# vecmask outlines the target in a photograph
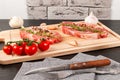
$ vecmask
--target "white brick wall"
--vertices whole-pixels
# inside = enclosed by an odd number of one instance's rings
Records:
[[[78,6],[91,7],[110,7],[111,5],[111,0],[68,0],[68,6]]]
[[[47,8],[45,7],[28,7],[28,11],[29,19],[47,19]]]
[[[111,8],[90,8],[89,11],[93,11],[94,14],[100,19],[110,19],[111,17],[110,18],[111,14]]]
[[[110,19],[111,13],[111,0],[27,0],[28,14],[29,18],[32,19],[84,19],[92,10],[96,16],[100,19]]]
[[[82,19],[88,15],[88,8],[78,7],[48,7],[48,19]]]

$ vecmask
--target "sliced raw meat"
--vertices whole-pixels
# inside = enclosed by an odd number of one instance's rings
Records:
[[[84,22],[76,23],[78,24],[71,22],[64,22],[62,23],[61,24],[61,28],[63,33],[66,34],[77,37],[85,39],[93,39],[106,38],[108,35],[108,31],[102,27],[98,26],[99,25],[87,24]]]
[[[20,35],[22,39],[28,39],[33,40],[38,42],[43,38],[50,41],[51,44],[61,42],[62,40],[62,36],[57,32],[56,31],[44,30],[40,28],[34,27],[26,29],[21,29],[20,31]]]

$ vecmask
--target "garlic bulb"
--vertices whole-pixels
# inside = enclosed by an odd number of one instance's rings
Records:
[[[18,28],[22,26],[23,26],[24,22],[22,18],[21,17],[17,17],[15,16],[11,18],[9,22],[10,27],[14,28]]]
[[[98,19],[93,13],[92,11],[90,14],[90,15],[85,18],[85,22],[88,23],[93,24],[97,24],[98,23]]]

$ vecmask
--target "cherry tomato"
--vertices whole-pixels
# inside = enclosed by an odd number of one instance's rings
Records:
[[[22,55],[24,50],[23,46],[21,46],[17,44],[16,44],[14,45],[13,46],[13,53],[17,55]]]
[[[48,39],[49,43],[52,44],[59,42],[60,42],[60,39],[56,39],[52,38],[53,39]]]
[[[21,46],[23,47],[23,53],[21,54],[26,55],[25,50],[25,48],[27,44],[27,42],[22,42]]]
[[[38,47],[38,45],[34,43],[32,43],[32,46]]]
[[[27,42],[22,42],[21,46],[22,45],[24,48],[27,44]]]
[[[46,40],[43,40],[42,42],[38,44],[38,48],[42,51],[44,51],[48,50],[50,46],[50,42]]]
[[[33,55],[37,52],[37,48],[36,44],[32,43],[31,45],[26,45],[25,49],[25,53],[28,55]]]
[[[8,55],[12,54],[12,46],[10,45],[6,45],[3,47],[3,51]]]
[[[52,44],[54,43],[54,40],[52,39],[48,39],[49,43]]]

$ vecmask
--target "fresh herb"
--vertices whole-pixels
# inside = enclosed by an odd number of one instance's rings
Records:
[[[25,30],[24,28],[24,30],[29,33],[32,34],[34,34],[40,36],[44,36],[51,37],[52,34],[51,33],[49,30],[45,30],[40,28],[34,27],[31,29]],[[35,30],[32,30],[33,29]]]
[[[26,32],[33,34],[35,33],[33,31],[29,29],[30,30],[26,30]]]
[[[101,31],[96,29],[92,31],[96,33],[101,33]]]
[[[81,26],[83,25],[80,26],[75,24],[63,24],[64,26],[68,26],[72,28],[73,29],[80,31],[89,31],[97,33],[101,33],[102,31],[98,29],[94,29],[89,26],[83,26],[85,25]]]

